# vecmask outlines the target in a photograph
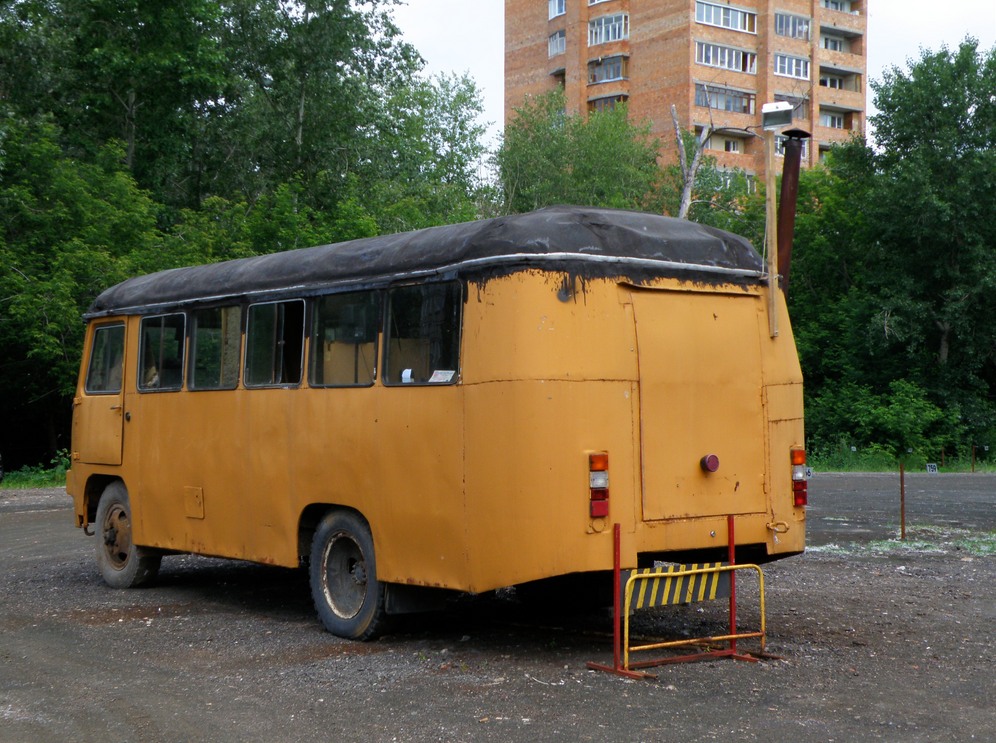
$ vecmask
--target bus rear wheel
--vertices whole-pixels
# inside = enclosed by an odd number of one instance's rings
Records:
[[[116,482],[107,486],[102,494],[96,510],[97,539],[96,552],[97,562],[104,581],[113,588],[128,588],[141,586],[152,582],[158,574],[161,562],[161,554],[137,546],[133,540],[131,508],[127,490],[122,483]]]
[[[382,628],[384,616],[384,586],[376,579],[376,565],[372,535],[366,522],[356,513],[345,511],[333,511],[324,518],[317,528],[312,544],[310,566],[310,582],[312,595],[318,615],[326,629],[333,634],[349,639],[366,640],[374,638]]]

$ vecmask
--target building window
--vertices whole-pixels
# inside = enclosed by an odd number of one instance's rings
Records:
[[[839,11],[847,13],[851,13],[851,4],[850,0],[822,0],[822,6],[827,9]]]
[[[809,40],[811,24],[810,19],[798,16],[781,13],[775,13],[775,31],[777,35],[798,39]]]
[[[844,129],[844,115],[840,113],[825,112],[821,112],[820,119],[820,125],[825,127],[837,129]]]
[[[617,104],[625,103],[627,95],[620,94],[618,95],[602,97],[594,99],[588,101],[588,108],[589,112],[601,112],[614,110]]]
[[[548,41],[548,56],[553,57],[565,53],[566,47],[566,35],[564,30],[560,30],[549,36]]]
[[[736,139],[724,139],[724,151],[730,153],[739,153],[741,150],[741,145],[740,140]]]
[[[808,80],[810,75],[810,61],[804,58],[781,54],[775,54],[774,63],[774,70],[775,74],[800,79]]]
[[[821,74],[819,82],[820,86],[840,90],[844,89],[844,78],[841,76],[829,74]]]
[[[594,5],[596,5],[603,2],[607,2],[609,0],[588,0],[588,4],[589,6]]]
[[[696,62],[706,66],[717,67],[752,74],[756,74],[756,54],[731,47],[696,41]]]
[[[697,82],[695,89],[695,105],[717,110],[739,113],[754,114],[756,105],[756,94],[723,87],[708,86]]]
[[[849,51],[847,41],[840,37],[829,35],[823,35],[821,38],[821,46],[825,49],[838,52],[845,52]]]
[[[548,18],[552,19],[566,13],[566,0],[548,0]]]
[[[736,9],[725,6],[699,1],[696,5],[696,22],[751,33],[756,33],[756,13]]]
[[[787,102],[793,104],[793,119],[809,119],[809,102],[807,98],[787,95],[783,94],[774,94],[774,102]]]
[[[593,84],[623,79],[627,77],[627,71],[628,61],[626,57],[620,55],[595,60],[588,63],[588,83]]]
[[[588,45],[590,46],[628,39],[629,35],[629,14],[621,13],[612,15],[603,16],[589,21],[588,32]]]

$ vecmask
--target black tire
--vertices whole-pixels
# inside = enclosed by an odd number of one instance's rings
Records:
[[[325,628],[331,633],[348,639],[365,640],[373,639],[383,628],[385,587],[376,578],[376,563],[371,532],[365,520],[354,512],[338,510],[327,514],[317,528],[312,544],[309,573],[312,596],[318,614]]]
[[[112,588],[131,588],[149,584],[157,577],[162,557],[160,553],[137,546],[133,540],[131,508],[127,490],[122,483],[116,482],[107,486],[101,496],[96,512],[97,562],[104,581]]]

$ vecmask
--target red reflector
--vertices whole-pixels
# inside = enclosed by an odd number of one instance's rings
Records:
[[[797,507],[807,506],[808,502],[808,484],[805,480],[793,482],[793,489],[794,505]]]
[[[590,514],[591,518],[604,518],[608,516],[609,508],[608,500],[590,500]]]
[[[700,466],[703,471],[711,473],[716,472],[719,467],[719,459],[717,455],[713,454],[706,454],[700,461]]]
[[[590,499],[593,501],[608,500],[609,494],[608,489],[592,488],[590,491]]]

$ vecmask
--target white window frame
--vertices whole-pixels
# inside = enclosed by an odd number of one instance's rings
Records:
[[[820,113],[820,125],[829,128],[843,130],[845,127],[845,117],[843,113],[831,111],[825,111]]]
[[[851,13],[851,4],[850,0],[822,0],[822,6],[827,9],[834,10],[846,13]]]
[[[707,85],[702,83],[696,83],[695,98],[695,105],[709,108],[713,110],[737,113],[756,114],[756,93],[718,86]]]
[[[810,79],[811,64],[808,58],[776,53],[774,56],[774,74],[780,76],[806,80]]]
[[[604,57],[597,60],[593,60],[588,63],[588,85],[614,81],[623,80],[628,77],[628,57],[624,54],[617,54]],[[596,70],[603,72],[615,67],[618,67],[618,74],[612,77],[604,76],[599,79],[595,80],[592,73]]]
[[[566,0],[548,0],[548,19],[551,20],[566,13]]]
[[[730,29],[741,32],[756,34],[757,20],[757,13],[717,4],[696,0],[696,22],[707,25]]]
[[[791,38],[806,40],[808,41],[811,37],[811,33],[812,21],[807,17],[799,16],[787,13],[775,12],[775,33],[780,36]]]
[[[551,58],[565,53],[566,49],[566,34],[565,30],[560,30],[548,36],[548,56]]]
[[[624,40],[629,38],[629,13],[617,13],[598,17],[588,21],[588,47]]]
[[[710,67],[715,67],[748,74],[756,74],[757,54],[737,48],[706,42],[696,41],[696,63]]]
[[[723,148],[725,152],[737,154],[741,153],[741,143],[739,139],[732,138],[726,138],[724,141],[724,146]]]
[[[792,115],[794,119],[808,120],[810,117],[809,113],[810,103],[808,98],[779,93],[775,93],[774,98],[774,102],[785,102],[790,103],[793,107]]]
[[[842,52],[848,52],[849,49],[847,40],[841,37],[832,35],[822,35],[820,46],[824,49],[831,51]]]

